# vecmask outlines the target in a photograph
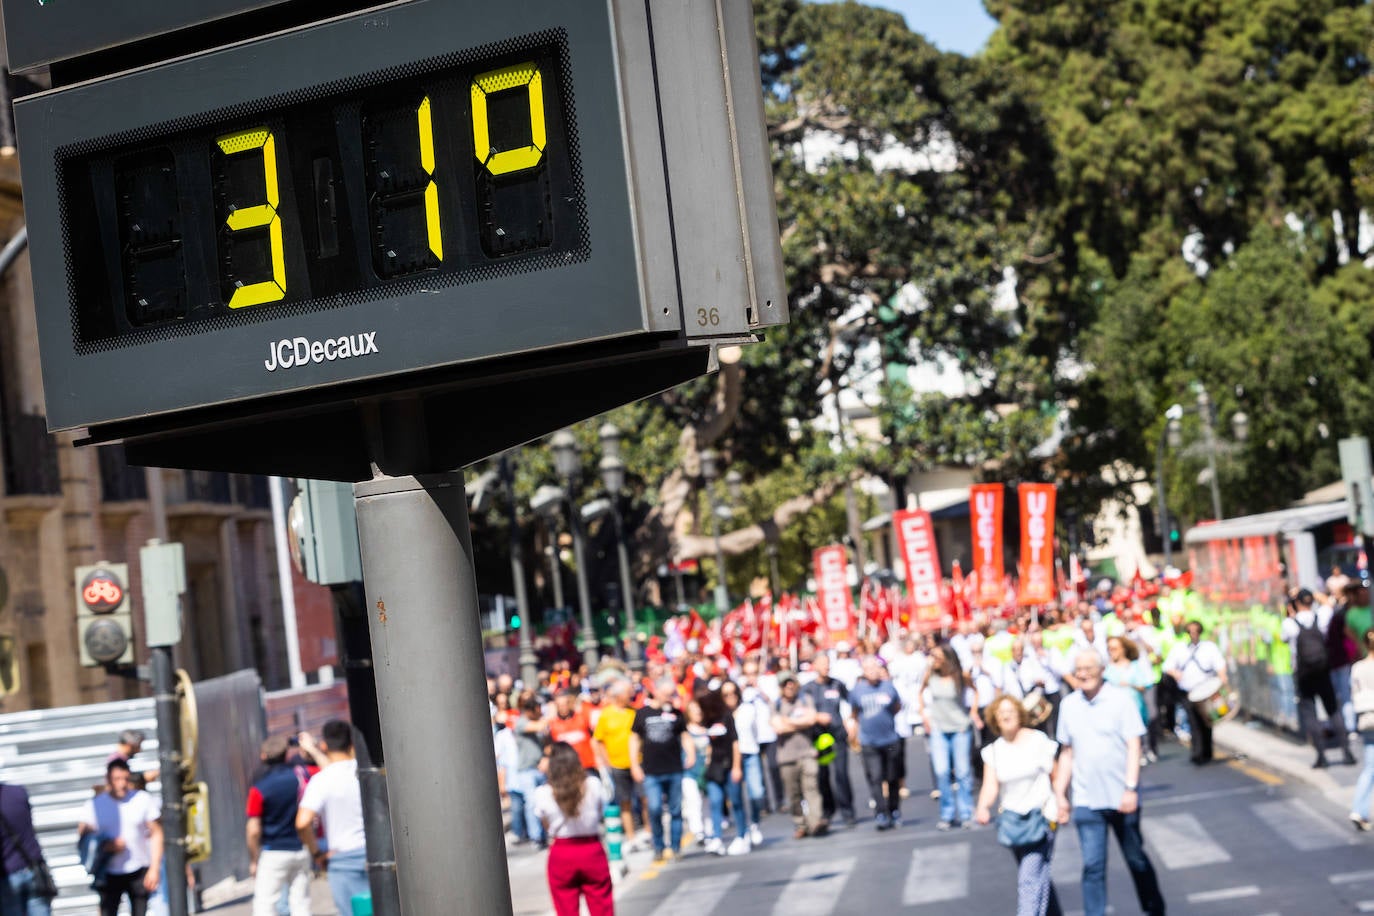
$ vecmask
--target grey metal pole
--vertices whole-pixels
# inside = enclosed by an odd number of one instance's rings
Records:
[[[162,810],[161,821],[164,838],[165,870],[162,877],[166,884],[170,916],[184,916],[188,913],[186,867],[185,813],[182,794],[180,714],[176,696],[172,646],[156,646],[150,648],[152,685],[155,697],[155,711],[158,734],[158,752],[162,793]]]
[[[632,670],[639,670],[642,666],[642,658],[636,632],[635,609],[635,596],[633,590],[629,558],[625,538],[623,519],[619,510],[612,499],[617,548],[621,579],[621,586],[626,613],[626,624],[630,637],[630,645],[626,655]]]
[[[387,775],[401,902],[404,916],[451,916],[455,911],[511,916],[512,907],[484,677],[485,668],[473,557],[462,472],[415,477],[380,477],[354,486],[382,733],[388,753]],[[465,837],[460,856],[443,840],[461,822]]]
[[[1212,404],[1205,388],[1199,385],[1197,395],[1198,407],[1203,423],[1208,462],[1210,491],[1215,521],[1223,519],[1219,489],[1216,460],[1216,439],[1213,425]]]
[[[372,759],[366,740],[359,741],[363,731],[355,724],[355,753],[365,829],[365,842],[369,883],[372,900],[372,911],[379,916],[399,916],[402,910],[400,901],[398,875],[387,785],[387,771],[383,761]]]
[[[551,542],[547,550],[549,556],[554,603],[557,608],[561,609],[565,606],[561,575],[561,563],[558,555],[557,538],[557,529],[550,521],[549,526]]]
[[[565,479],[564,486],[569,525],[573,543],[581,627],[580,649],[590,670],[594,671],[600,659],[597,641],[591,615],[591,604],[586,565],[585,535],[576,501],[574,482],[570,479]]]
[[[1172,545],[1170,539],[1170,530],[1164,484],[1164,468],[1165,452],[1169,421],[1167,419],[1165,425],[1161,431],[1157,451],[1156,484],[1163,550],[1165,569],[1172,567]]]
[[[523,543],[519,522],[515,497],[514,474],[508,455],[502,454],[499,463],[499,470],[505,491],[508,510],[508,525],[510,532],[510,553],[514,591],[521,624],[518,630],[519,651],[518,662],[520,666],[522,681],[527,688],[532,688],[537,680],[537,657],[533,649],[531,632],[533,625],[526,588],[524,565]]]
[[[718,614],[723,615],[729,610],[729,602],[728,587],[726,583],[726,566],[724,554],[721,545],[718,510],[719,506],[713,488],[707,486],[711,516],[711,525],[716,557],[718,583],[715,590],[715,600]]]

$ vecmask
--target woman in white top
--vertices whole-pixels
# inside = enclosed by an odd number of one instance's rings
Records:
[[[534,792],[534,811],[543,823],[546,834],[553,842],[547,861],[547,874],[556,916],[580,916],[580,898],[585,897],[590,916],[613,916],[614,908],[609,863],[600,839],[603,798],[600,779],[587,774],[575,749],[563,742],[554,742],[548,750],[548,781]]]
[[[1374,793],[1374,629],[1364,634],[1365,654],[1363,660],[1356,662],[1351,669],[1352,695],[1357,726],[1363,747],[1363,768],[1357,780],[1352,807],[1349,817],[1357,830],[1364,831],[1370,830],[1369,814],[1371,797]]]
[[[1004,694],[994,699],[986,710],[989,727],[999,738],[983,750],[984,778],[975,815],[976,822],[986,825],[992,820],[991,808],[1001,794],[1001,810],[1023,815],[1039,810],[1050,824],[1044,839],[1032,845],[1011,848],[1018,864],[1017,916],[1059,916],[1062,912],[1052,883],[1051,867],[1057,812],[1051,781],[1057,765],[1057,743],[1042,732],[1029,726],[1029,715],[1021,702]]]

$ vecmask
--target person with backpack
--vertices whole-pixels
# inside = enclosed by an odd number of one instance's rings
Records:
[[[1175,681],[1188,718],[1191,735],[1191,762],[1195,765],[1205,765],[1213,760],[1212,727],[1210,719],[1198,705],[1188,700],[1189,692],[1209,680],[1218,679],[1224,689],[1228,679],[1226,661],[1215,642],[1200,639],[1203,629],[1201,622],[1192,619],[1185,625],[1188,641],[1174,647],[1165,662],[1165,670]]]
[[[1356,762],[1348,743],[1348,735],[1332,682],[1326,640],[1332,617],[1332,609],[1324,604],[1317,603],[1312,592],[1302,587],[1291,596],[1288,606],[1288,618],[1283,622],[1281,636],[1292,648],[1295,686],[1298,696],[1298,711],[1300,725],[1318,753],[1312,768],[1324,768],[1329,765],[1324,750],[1323,730],[1317,722],[1315,700],[1320,697],[1329,723],[1337,733],[1345,764],[1352,765]]]

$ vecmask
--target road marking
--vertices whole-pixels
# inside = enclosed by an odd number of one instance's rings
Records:
[[[1223,901],[1258,896],[1260,892],[1260,887],[1253,885],[1249,885],[1187,894],[1187,899],[1190,904],[1194,904]]]
[[[1368,880],[1374,880],[1374,870],[1334,874],[1329,876],[1328,880],[1334,884],[1342,884],[1360,882]]]
[[[969,871],[971,859],[971,843],[963,842],[914,849],[906,878],[902,899],[904,907],[957,900],[967,897],[969,890]]]
[[[1374,912],[1374,900],[1362,901],[1356,904],[1356,908],[1358,912]]]
[[[1161,797],[1155,797],[1146,791],[1143,801],[1146,807],[1152,809],[1164,805],[1190,804],[1200,801],[1206,801],[1224,797],[1252,794],[1259,792],[1268,792],[1269,788],[1265,786],[1245,786],[1212,792],[1203,792]]]
[[[1280,776],[1256,766],[1251,765],[1237,760],[1232,760],[1226,765],[1268,786],[1275,786],[1282,785],[1284,781]]]
[[[1287,842],[1299,851],[1309,851],[1337,846],[1349,845],[1354,842],[1345,831],[1312,812],[1297,798],[1256,804],[1252,809],[1254,813]]]
[[[1188,812],[1142,819],[1142,828],[1146,838],[1154,848],[1154,852],[1168,869],[1173,870],[1228,862],[1232,860],[1230,854],[1211,838],[1196,817]]]
[[[681,883],[653,912],[652,916],[699,916],[699,914],[713,912],[740,878],[740,873],[723,874],[690,879]]]
[[[843,888],[856,863],[856,858],[851,857],[836,861],[819,861],[805,864],[796,869],[772,910],[774,916],[830,916],[838,902]]]

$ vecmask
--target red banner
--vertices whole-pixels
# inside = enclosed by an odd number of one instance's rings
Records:
[[[832,545],[814,551],[813,560],[818,600],[826,628],[829,632],[832,643],[842,640],[852,641],[854,637],[853,628],[854,605],[847,577],[847,552],[843,545]]]
[[[977,588],[971,600],[976,607],[983,608],[1001,606],[1004,596],[1002,583],[1004,576],[1003,519],[1004,486],[1000,484],[973,485],[970,489],[970,511],[973,551],[971,577],[976,580]]]
[[[913,616],[917,624],[941,623],[942,609],[940,589],[942,577],[931,517],[928,512],[921,510],[900,510],[893,513],[893,523],[897,532],[898,548],[904,561]]]
[[[1020,484],[1018,488],[1020,510],[1021,542],[1020,587],[1018,593],[1018,602],[1021,606],[1047,604],[1055,599],[1054,550],[1055,490],[1053,484]]]

